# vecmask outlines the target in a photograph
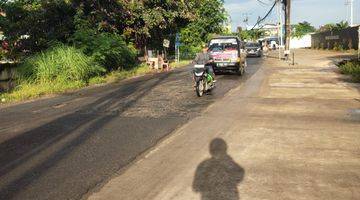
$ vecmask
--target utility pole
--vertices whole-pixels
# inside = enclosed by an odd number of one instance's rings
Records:
[[[291,0],[283,0],[283,2],[285,5],[285,34],[286,40],[285,47],[285,51],[284,53],[286,58],[288,59],[288,57],[290,54],[290,46],[291,28],[290,16],[291,10]]]
[[[353,26],[354,25],[353,22],[353,0],[350,0],[350,10],[351,8],[350,13],[350,17],[351,17],[350,21],[350,25]]]
[[[279,59],[281,59],[281,49],[283,46],[283,26],[282,17],[283,19],[282,14],[282,0],[277,0],[278,8],[278,15],[279,19],[278,26],[278,31],[279,47]]]
[[[359,25],[358,32],[358,39],[359,37],[358,42],[358,61],[360,61],[360,27]]]
[[[283,33],[284,33],[283,26],[283,17],[282,13],[283,7],[281,1],[282,0],[279,0],[279,15],[280,31],[280,46],[282,47],[284,46],[284,42]]]
[[[354,0],[346,0],[345,2],[345,6],[346,5],[350,7],[350,26],[353,26],[354,25],[354,21],[353,19],[354,17],[353,12],[354,8],[353,10],[353,4]],[[347,20],[349,23],[348,18],[348,7],[347,10]]]

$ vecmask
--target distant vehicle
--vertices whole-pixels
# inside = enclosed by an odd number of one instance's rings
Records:
[[[270,40],[270,48],[274,50],[278,48],[278,43],[274,40]]]
[[[240,75],[244,74],[246,65],[247,65],[246,58],[246,54],[243,43],[238,37],[234,36],[219,36],[211,39],[208,45],[209,49],[208,48],[209,56],[211,61],[210,63],[213,67],[215,73],[222,71],[229,71],[234,72]]]
[[[245,44],[245,49],[248,57],[251,56],[261,57],[262,56],[262,52],[260,43],[254,42],[249,42]]]
[[[278,48],[279,46],[279,39],[277,37],[273,36],[272,37],[268,37],[260,39],[259,40],[263,45],[266,42],[267,43],[269,48],[274,50]]]

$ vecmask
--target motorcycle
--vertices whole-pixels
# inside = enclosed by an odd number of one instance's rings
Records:
[[[195,85],[196,89],[196,93],[198,97],[202,97],[204,93],[209,93],[215,87],[215,83],[213,77],[208,73],[206,71],[205,65],[195,65],[194,68],[194,80],[196,84]]]

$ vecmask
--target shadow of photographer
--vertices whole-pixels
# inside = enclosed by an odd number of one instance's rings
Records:
[[[193,182],[193,191],[201,193],[201,200],[240,200],[239,193],[237,187],[239,183],[243,180],[244,174],[245,173],[244,169],[233,160],[231,156],[227,154],[227,145],[225,141],[221,138],[217,138],[212,140],[209,147],[211,158],[205,160],[199,164],[196,170],[195,175]]]

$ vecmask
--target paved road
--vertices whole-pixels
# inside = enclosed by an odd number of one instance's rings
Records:
[[[168,73],[150,75],[100,87],[86,89],[81,91],[53,98],[40,100],[19,105],[0,108],[0,199],[78,199],[125,167],[145,151],[152,147],[160,140],[193,117],[198,116],[201,111],[216,100],[223,97],[229,90],[236,87],[253,75],[261,66],[261,59],[248,59],[249,66],[247,72],[243,77],[223,75],[218,77],[217,87],[212,95],[197,98],[192,88],[190,67],[178,69]]]
[[[266,59],[261,68],[240,87],[233,90],[210,106],[199,116],[191,120],[173,133],[130,167],[110,180],[98,191],[89,196],[88,200],[173,200],[226,199],[237,200],[241,199],[252,200],[266,199],[273,200],[292,200],[296,199],[309,200],[360,200],[360,133],[360,85],[346,81],[347,77],[339,73],[336,66],[331,65],[331,61],[344,53],[301,49],[294,51],[298,65],[293,66],[273,58]]]

